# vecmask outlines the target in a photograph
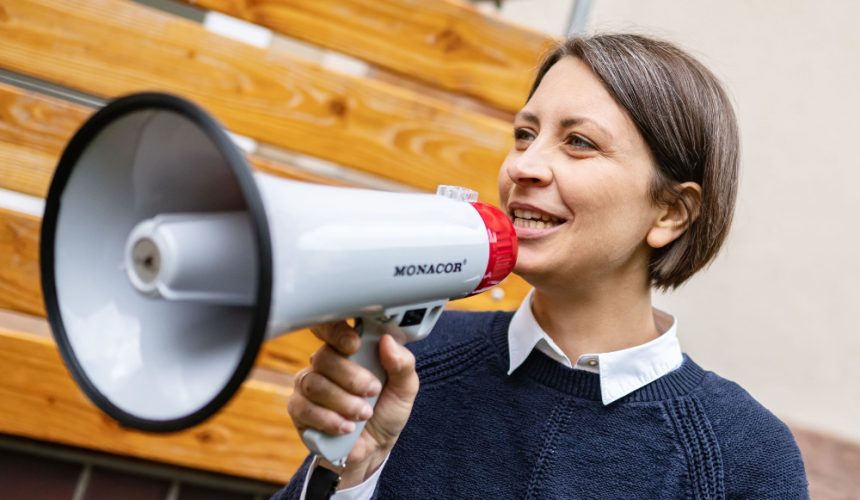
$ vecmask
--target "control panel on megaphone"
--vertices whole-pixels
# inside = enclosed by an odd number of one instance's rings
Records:
[[[73,137],[62,156],[47,196],[41,242],[41,275],[48,318],[66,365],[89,399],[124,426],[155,432],[182,430],[211,416],[231,398],[247,375],[265,338],[314,324],[357,317],[363,345],[353,359],[385,381],[378,357],[378,339],[388,332],[401,342],[418,341],[430,332],[447,301],[476,294],[501,282],[512,271],[518,250],[515,232],[507,216],[464,188],[441,186],[437,194],[409,194],[315,185],[252,172],[241,153],[214,119],[190,102],[171,95],[151,93],[117,99],[92,116]],[[332,436],[308,429],[302,436],[309,449],[334,463],[343,463],[361,432],[362,424],[350,435]]]

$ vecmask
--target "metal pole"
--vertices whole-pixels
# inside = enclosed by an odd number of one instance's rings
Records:
[[[575,0],[568,24],[567,36],[573,36],[583,34],[586,30],[589,15],[593,4],[593,0]]]

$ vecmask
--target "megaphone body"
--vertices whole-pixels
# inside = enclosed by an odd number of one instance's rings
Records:
[[[117,100],[96,113],[77,133],[63,154],[48,195],[42,231],[42,279],[48,316],[62,355],[75,379],[99,407],[126,427],[165,433],[186,428],[211,416],[232,396],[247,375],[265,338],[312,324],[359,317],[363,346],[354,359],[385,380],[377,355],[378,337],[389,332],[403,343],[426,337],[448,300],[465,297],[495,285],[511,271],[516,255],[516,235],[506,216],[493,207],[464,197],[464,191],[448,188],[449,196],[384,192],[308,184],[252,172],[221,127],[202,110],[182,99],[162,94],[141,94]],[[302,438],[311,450],[336,464],[344,461],[363,428],[359,425],[352,434],[336,437],[306,430]]]

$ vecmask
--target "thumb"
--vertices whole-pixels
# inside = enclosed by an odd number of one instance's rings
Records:
[[[397,343],[391,335],[385,334],[380,341],[379,354],[381,364],[388,377],[384,391],[390,393],[389,396],[397,399],[401,403],[411,407],[419,387],[419,381],[415,369],[415,357],[406,347]]]
[[[382,450],[390,450],[408,420],[419,386],[419,381],[415,369],[415,358],[409,350],[399,344],[389,335],[385,335],[380,339],[379,352],[380,362],[387,375],[387,380],[379,397],[372,417],[365,428]]]

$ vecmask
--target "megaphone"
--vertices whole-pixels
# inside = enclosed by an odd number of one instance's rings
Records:
[[[47,196],[41,236],[41,277],[48,319],[63,358],[75,380],[98,407],[126,427],[155,432],[172,432],[192,426],[211,416],[231,398],[248,373],[265,338],[316,323],[359,317],[363,344],[355,359],[385,381],[377,356],[379,336],[389,332],[403,343],[426,337],[448,300],[469,296],[497,284],[511,272],[518,252],[515,232],[504,212],[477,201],[469,190],[442,187],[440,195],[396,193],[308,184],[253,172],[221,126],[203,110],[184,99],[161,93],[144,93],[117,99],[93,115],[75,134],[62,155]],[[334,463],[343,463],[362,430],[360,425],[352,434],[336,437],[309,430],[302,435],[309,449]]]

